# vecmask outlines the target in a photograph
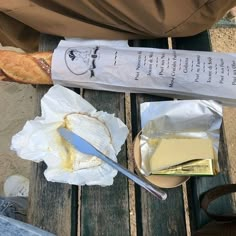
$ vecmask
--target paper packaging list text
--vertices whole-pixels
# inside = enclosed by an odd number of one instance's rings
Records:
[[[138,51],[137,54],[138,54],[137,61],[135,80],[139,80],[141,73],[145,67],[147,68],[146,73],[147,76],[152,76],[153,68],[154,66],[157,70],[159,69],[158,74],[157,72],[159,78],[164,77],[169,74],[171,78],[169,85],[169,87],[173,87],[177,73],[182,73],[186,74],[193,75],[193,82],[200,83],[200,74],[203,73],[207,79],[206,82],[211,83],[213,76],[219,76],[218,83],[220,84],[224,84],[225,76],[230,76],[230,71],[232,71],[233,75],[232,85],[236,85],[236,62],[234,59],[231,64],[231,69],[229,65],[225,66],[225,62],[223,58],[221,58],[217,61],[214,61],[214,58],[210,57],[201,58],[200,54],[190,58],[188,57],[178,57],[176,51],[173,50],[173,54],[172,57],[164,52],[160,54],[151,52],[147,53],[148,52]],[[117,51],[116,54],[117,57]]]

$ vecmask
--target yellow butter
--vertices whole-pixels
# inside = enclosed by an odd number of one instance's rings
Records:
[[[183,163],[190,161],[204,159],[214,159],[214,152],[212,142],[210,139],[178,139],[172,138],[174,139],[161,139],[154,153],[150,159],[150,166],[151,172],[155,174],[155,172]]]

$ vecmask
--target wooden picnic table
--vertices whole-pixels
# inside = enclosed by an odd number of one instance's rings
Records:
[[[227,158],[227,151],[222,128],[219,152],[219,160],[221,171],[217,176],[211,177],[191,177],[189,181],[181,186],[171,189],[166,189],[168,196],[167,201],[160,201],[138,186],[127,180],[128,179],[119,173],[115,178],[114,183],[111,187],[89,186],[80,187],[66,184],[47,182],[43,174],[46,167],[45,163],[32,164],[29,202],[28,221],[32,224],[60,236],[75,235],[89,236],[92,235],[124,236],[132,235],[159,236],[178,235],[182,236],[189,235],[207,223],[210,220],[200,208],[199,201],[199,196],[206,191],[216,186],[223,184],[230,183]],[[85,89],[81,90],[76,88],[74,91],[80,94],[98,110],[102,110],[114,114],[126,123],[130,131],[127,141],[118,156],[119,163],[133,171],[134,171],[134,166],[132,154],[132,142],[137,133],[140,131],[140,103],[150,101],[156,101],[171,100],[170,98],[155,96],[144,94],[129,94],[90,90]],[[212,50],[207,31],[195,36],[183,38],[142,40],[134,40],[129,42],[130,46],[137,47],[170,48],[205,51]],[[212,204],[211,209],[219,214],[231,209],[233,204],[231,196],[226,196]],[[47,35],[42,35],[41,40],[40,51],[53,50],[57,45],[61,38]],[[38,100],[36,106],[36,114],[40,115],[40,98],[49,90],[48,86],[37,86]]]

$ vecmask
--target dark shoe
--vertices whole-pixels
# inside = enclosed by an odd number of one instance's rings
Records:
[[[6,216],[11,218],[19,220],[25,222],[26,220],[27,204],[28,206],[27,199],[28,198],[22,197],[0,197],[0,215]]]

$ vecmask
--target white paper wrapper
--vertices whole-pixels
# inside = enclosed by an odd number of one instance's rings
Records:
[[[184,99],[212,99],[227,105],[236,105],[236,54],[231,54],[195,51],[175,50],[148,48],[128,47],[123,45],[124,42],[87,40],[77,40],[73,39],[69,41],[61,41],[58,46],[54,51],[52,61],[52,79],[55,84],[60,84],[65,86],[74,87],[121,92],[127,92],[155,94]]]
[[[67,155],[63,144],[62,139],[57,131],[58,127],[62,126],[65,121],[65,117],[67,116],[73,131],[92,144],[99,150],[117,162],[116,156],[119,152],[128,134],[128,130],[124,123],[113,115],[102,111],[98,111],[90,104],[79,95],[72,91],[59,85],[54,85],[41,100],[42,116],[27,122],[21,131],[12,138],[12,142],[11,149],[15,151],[19,157],[36,162],[44,161],[48,167],[44,173],[47,180],[49,181],[73,184],[78,185],[101,185],[103,186],[112,185],[114,176],[118,173],[113,168],[94,157],[83,154],[73,149],[73,156],[74,160],[70,162],[70,167],[67,166],[68,155]]]
[[[220,133],[220,129],[222,121],[222,106],[213,101],[199,100],[176,101],[152,102],[141,103],[141,119],[142,133],[140,141],[142,161],[141,166],[141,170],[143,174],[148,175],[151,173],[149,165],[149,159],[155,150],[148,144],[147,140],[151,138],[166,138],[174,136],[185,138],[187,137],[196,138],[208,138],[212,140],[215,152],[218,153]]]

